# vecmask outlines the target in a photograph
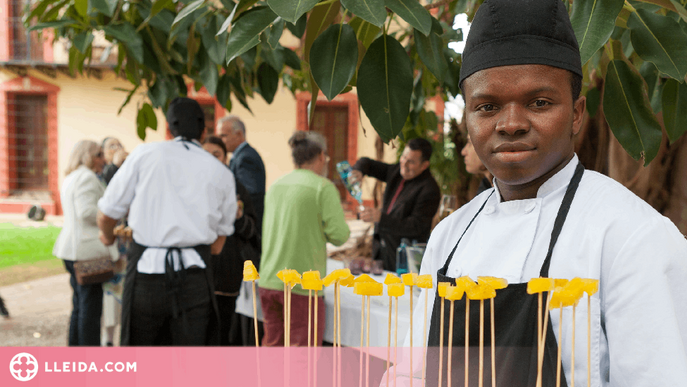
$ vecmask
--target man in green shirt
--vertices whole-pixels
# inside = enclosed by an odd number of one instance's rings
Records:
[[[326,273],[326,242],[339,246],[347,241],[350,231],[345,219],[338,191],[332,182],[326,178],[328,159],[325,138],[315,132],[296,132],[289,141],[296,170],[278,179],[266,193],[263,227],[262,252],[260,271],[260,297],[264,318],[265,335],[262,346],[284,346],[284,284],[276,275],[282,269],[294,269],[300,273],[310,270],[318,270],[323,277]],[[298,285],[292,289],[291,304],[291,324],[290,343],[296,346],[306,346],[308,335],[308,292]],[[321,296],[318,300],[318,345],[320,345],[324,330],[324,302]]]

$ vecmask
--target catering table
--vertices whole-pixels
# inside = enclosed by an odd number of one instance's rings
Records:
[[[360,346],[362,296],[354,294],[353,289],[341,286],[341,345],[355,347]],[[384,290],[384,296],[371,297],[370,310],[370,347],[387,347],[388,327],[389,298]],[[406,295],[399,297],[398,314],[398,346],[403,345],[410,323],[410,307],[409,288],[406,288]],[[334,300],[334,286],[325,288],[325,326],[324,341],[333,342]],[[245,282],[237,302],[236,312],[253,318],[252,299],[252,293],[249,286]],[[327,274],[344,266],[343,262],[327,258]],[[384,282],[387,272],[380,276],[369,275],[379,282]],[[417,305],[418,293],[417,290],[414,294],[414,305]],[[258,317],[262,321],[262,314],[258,303]],[[392,346],[394,324],[392,311]]]

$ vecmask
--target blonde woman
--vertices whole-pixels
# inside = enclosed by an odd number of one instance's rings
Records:
[[[70,321],[68,342],[69,346],[85,345],[90,346],[99,346],[100,342],[103,293],[101,284],[81,285],[77,283],[74,268],[74,262],[105,257],[117,258],[116,249],[107,247],[99,240],[99,230],[96,223],[97,201],[103,196],[105,188],[96,175],[101,172],[105,163],[101,146],[92,141],[84,140],[76,144],[70,156],[61,192],[61,198],[64,217],[64,226],[55,243],[53,254],[64,261],[65,267],[70,274],[70,282],[73,289],[73,308]]]

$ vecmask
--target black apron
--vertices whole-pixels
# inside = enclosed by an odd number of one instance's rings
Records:
[[[532,387],[536,386],[537,370],[537,355],[538,341],[537,336],[538,294],[527,294],[527,283],[510,284],[504,289],[496,290],[497,296],[492,300],[485,300],[484,325],[484,371],[483,378],[485,385],[491,385],[491,353],[490,312],[489,302],[494,302],[496,350],[496,386],[521,387]],[[447,379],[448,329],[453,329],[452,378],[452,385],[464,386],[465,342],[465,321],[466,301],[460,300],[454,302],[454,327],[449,326],[450,300],[444,300],[444,344],[442,385],[446,385]],[[547,277],[553,250],[566,218],[585,168],[579,163],[567,189],[555,220],[547,255],[540,271],[540,277]],[[428,340],[428,347],[426,379],[428,386],[438,386],[441,298],[436,291]],[[480,300],[470,300],[469,353],[469,377],[470,385],[477,385],[478,381],[480,312]],[[547,330],[542,371],[542,387],[556,387],[557,343],[549,318]],[[448,257],[444,265],[437,273],[437,282],[448,282],[455,285],[455,279],[448,277],[446,273],[458,245],[467,231],[484,207],[489,199],[488,197],[466,228]],[[565,376],[562,372],[560,386],[567,387]]]
[[[135,281],[137,273],[137,265],[142,255],[148,247],[132,241],[128,256],[128,260],[123,293],[121,328],[121,346],[131,345],[130,340],[131,309],[133,304]],[[179,307],[178,296],[185,274],[185,270],[181,256],[181,247],[168,247],[165,268],[165,275],[168,291],[172,293],[173,303],[172,307],[174,316],[183,318],[183,310]],[[213,314],[210,318],[206,343],[208,345],[219,345],[219,313],[214,291],[214,285],[210,261],[211,254],[209,245],[198,245],[192,247],[199,255],[204,262],[206,267],[205,271]],[[174,271],[172,259],[172,255],[176,250],[182,270]]]

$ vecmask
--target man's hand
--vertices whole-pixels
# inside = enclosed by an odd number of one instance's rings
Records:
[[[114,229],[117,223],[117,219],[113,219],[104,214],[98,209],[97,219],[97,223],[100,230],[99,233],[99,238],[104,245],[109,246],[113,244],[115,240]]]
[[[128,153],[122,149],[120,149],[114,154],[113,159],[113,164],[117,166],[119,168],[122,164],[128,155]]]
[[[241,219],[244,214],[244,205],[243,201],[239,200],[237,202],[237,207],[236,220],[237,220]]]
[[[363,211],[360,212],[360,219],[366,222],[370,222],[375,223],[379,222],[381,217],[381,209],[369,208],[366,207]]]
[[[361,182],[364,176],[361,171],[357,170],[352,170],[350,174],[349,175],[348,179],[351,184],[359,182]]]

